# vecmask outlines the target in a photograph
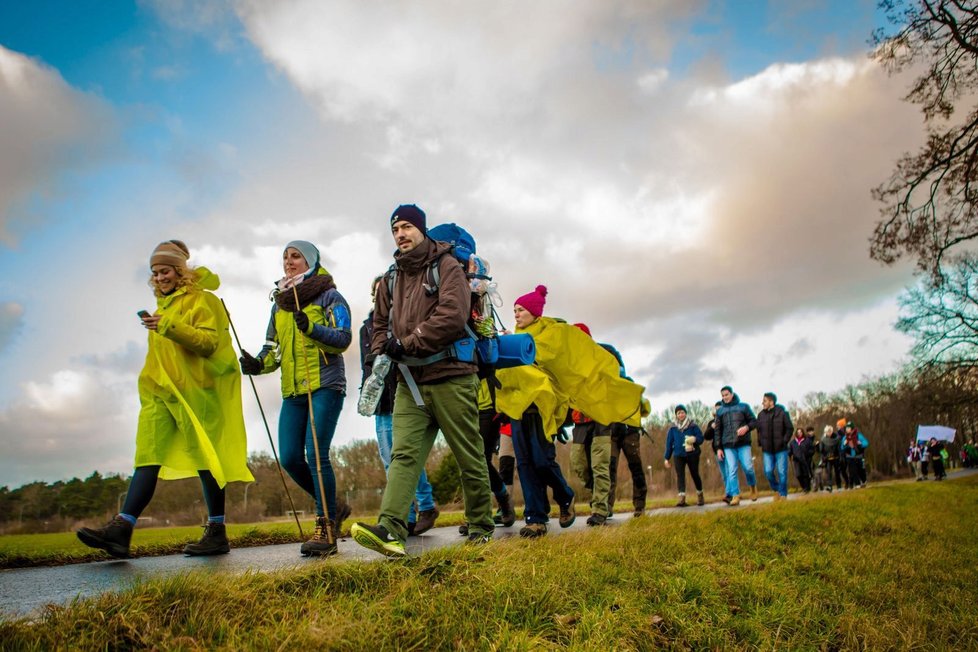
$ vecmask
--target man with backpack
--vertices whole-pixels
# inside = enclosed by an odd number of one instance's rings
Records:
[[[379,287],[375,302],[371,353],[386,353],[398,365],[399,377],[393,412],[393,444],[388,477],[377,525],[355,523],[350,533],[359,544],[391,557],[405,556],[404,543],[408,533],[404,517],[408,512],[423,465],[440,429],[453,453],[460,470],[466,521],[469,528],[469,541],[486,543],[492,536],[494,527],[489,480],[479,430],[477,393],[479,385],[474,358],[465,359],[456,345],[464,338],[471,309],[470,285],[450,245],[427,238],[425,213],[414,204],[399,206],[390,217],[391,232],[398,250],[394,255],[395,263]]]

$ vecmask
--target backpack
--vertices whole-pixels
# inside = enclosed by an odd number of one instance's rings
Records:
[[[495,314],[489,295],[491,279],[488,262],[476,255],[476,244],[474,238],[463,228],[452,222],[427,229],[427,236],[433,240],[448,243],[452,247],[445,255],[453,255],[462,267],[469,281],[472,294],[471,312],[465,327],[466,334],[445,351],[420,359],[407,362],[408,366],[420,366],[450,357],[467,362],[476,362],[480,379],[491,379],[489,386],[493,396],[496,383],[494,369],[499,353]],[[440,287],[440,257],[432,261],[428,269],[428,281],[425,285],[425,291],[430,296],[436,294]],[[386,274],[389,293],[393,298],[397,272],[396,265],[392,265]]]

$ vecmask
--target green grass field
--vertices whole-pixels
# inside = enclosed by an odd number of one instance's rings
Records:
[[[126,591],[49,609],[34,620],[0,621],[0,639],[7,650],[88,649],[151,647],[162,649],[552,649],[565,647],[600,650],[689,649],[773,649],[796,650],[882,649],[955,650],[978,649],[978,586],[975,506],[978,502],[978,476],[941,483],[896,483],[824,499],[802,500],[701,514],[626,520],[622,525],[533,540],[508,539],[480,547],[459,546],[400,561],[327,563],[308,570],[220,577],[202,573],[146,582]]]

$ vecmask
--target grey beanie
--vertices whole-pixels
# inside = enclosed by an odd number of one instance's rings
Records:
[[[299,240],[290,241],[284,249],[293,248],[299,251],[305,259],[309,267],[310,271],[315,270],[320,261],[320,253],[316,246],[307,241]]]

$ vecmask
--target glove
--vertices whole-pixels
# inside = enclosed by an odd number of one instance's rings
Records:
[[[566,444],[571,439],[567,431],[564,427],[560,427],[557,432],[555,439],[562,444]]]
[[[301,332],[306,333],[308,332],[310,322],[308,316],[303,311],[299,310],[293,313],[294,319],[297,327]]]
[[[246,351],[242,350],[239,360],[242,373],[246,375],[258,375],[261,373],[263,366],[262,361],[253,356]]]
[[[404,347],[398,339],[394,338],[389,338],[385,346],[385,353],[391,358],[395,360],[401,359],[405,353]]]

